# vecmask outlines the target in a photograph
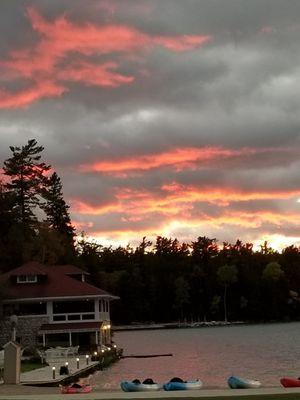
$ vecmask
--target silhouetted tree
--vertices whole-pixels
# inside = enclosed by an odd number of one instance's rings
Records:
[[[223,297],[224,305],[224,319],[226,323],[227,321],[227,289],[229,286],[237,281],[237,270],[235,266],[231,265],[225,265],[221,267],[220,267],[217,272],[218,278],[220,282],[224,287],[224,293]]]
[[[68,210],[69,210],[69,207],[64,200],[62,190],[62,184],[60,179],[56,172],[54,172],[47,181],[42,191],[42,195],[45,201],[41,206],[47,217],[47,223],[52,230],[56,232],[56,236],[62,243],[65,248],[64,254],[60,260],[62,262],[71,262],[74,257],[75,252],[74,241],[75,230],[72,225]]]
[[[15,202],[14,209],[17,213],[24,228],[25,228],[25,225],[30,227],[37,219],[34,210],[40,203],[40,195],[43,185],[45,184],[46,178],[45,174],[51,167],[40,161],[42,152],[44,147],[38,145],[36,139],[31,139],[25,146],[19,147],[11,146],[12,156],[5,161],[3,169],[4,173],[9,179],[5,186],[7,189],[15,194]]]

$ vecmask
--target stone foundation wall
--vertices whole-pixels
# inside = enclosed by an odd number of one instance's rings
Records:
[[[17,340],[20,340],[22,347],[29,346],[37,346],[37,338],[38,332],[42,324],[49,323],[49,317],[45,316],[43,317],[29,316],[27,317],[19,317],[16,328],[16,334]],[[1,347],[11,339],[12,331],[12,326],[9,318],[0,321],[0,345]]]

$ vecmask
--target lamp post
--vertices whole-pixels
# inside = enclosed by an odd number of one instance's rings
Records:
[[[76,358],[77,368],[78,370],[79,368],[79,358]]]
[[[89,356],[87,353],[86,358],[86,365],[89,365]]]
[[[52,378],[55,379],[56,375],[56,368],[54,365],[52,368]]]
[[[11,326],[12,330],[11,335],[11,339],[12,341],[16,341],[16,327],[18,320],[18,319],[17,315],[11,315],[10,318]]]

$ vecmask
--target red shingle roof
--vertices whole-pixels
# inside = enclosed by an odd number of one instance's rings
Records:
[[[68,297],[72,297],[105,296],[113,298],[118,298],[109,294],[109,293],[86,282],[79,281],[67,275],[63,270],[58,267],[48,266],[34,262],[30,262],[5,274],[1,275],[0,280],[5,289],[5,299],[20,299]],[[38,283],[16,283],[16,276],[19,275],[43,275]],[[77,274],[79,269],[76,267]]]
[[[44,265],[40,263],[35,261],[30,261],[32,262],[28,262],[17,268],[7,273],[10,275],[16,276],[21,275],[46,275],[45,270],[44,271],[45,266]]]
[[[78,267],[71,265],[57,265],[55,266],[50,267],[52,268],[56,268],[61,272],[67,275],[80,275],[78,274],[90,275],[89,273],[83,270]]]

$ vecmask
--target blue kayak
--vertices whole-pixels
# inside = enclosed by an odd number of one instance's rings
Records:
[[[137,383],[130,381],[122,381],[120,384],[122,390],[126,392],[132,392],[151,391],[157,391],[161,389],[161,387],[159,384],[155,383],[149,384],[141,383]]]
[[[183,382],[169,382],[164,384],[163,386],[164,390],[168,391],[183,390],[196,390],[202,388],[203,384],[202,381],[198,380],[194,380]]]
[[[247,379],[235,376],[230,376],[227,381],[230,388],[235,389],[242,389],[257,388],[261,387],[261,382],[257,380]]]

